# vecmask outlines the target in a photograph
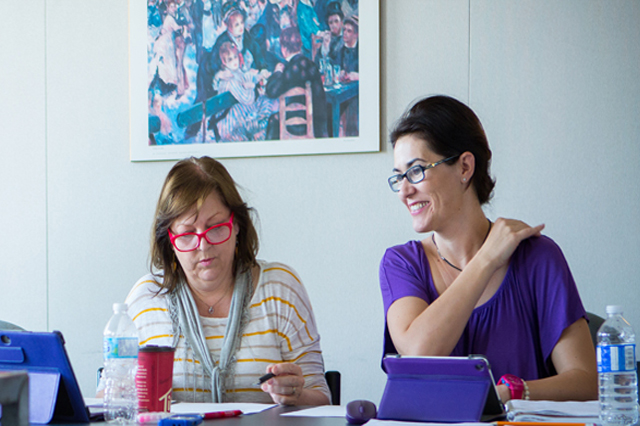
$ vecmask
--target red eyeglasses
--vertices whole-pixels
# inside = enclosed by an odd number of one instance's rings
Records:
[[[172,244],[179,252],[189,252],[195,250],[200,246],[201,240],[204,237],[207,242],[212,245],[222,244],[230,239],[233,226],[234,213],[232,212],[228,221],[211,227],[201,233],[190,232],[174,235],[169,228],[168,233]]]

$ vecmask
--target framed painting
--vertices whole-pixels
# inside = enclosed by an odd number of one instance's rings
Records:
[[[377,0],[149,0],[129,0],[130,84],[130,140],[132,161],[171,160],[206,155],[217,158],[367,152],[379,151],[379,4]]]

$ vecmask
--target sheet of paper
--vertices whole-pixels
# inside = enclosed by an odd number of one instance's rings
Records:
[[[530,417],[552,417],[555,421],[556,417],[567,418],[573,417],[578,418],[597,418],[599,415],[599,402],[595,400],[578,402],[576,401],[542,401],[520,400],[510,400],[507,404],[507,409],[509,420],[519,420],[528,421]]]
[[[103,399],[101,398],[86,398],[85,396],[84,400],[87,407],[103,407]]]
[[[328,405],[324,406],[320,406],[307,409],[294,411],[290,412],[282,413],[281,416],[296,417],[345,417],[346,413],[346,406],[341,406]]]
[[[346,406],[320,406],[312,408],[284,413],[280,416],[295,417],[344,417],[346,414]],[[368,426],[415,426],[419,423],[414,422],[385,420],[372,419],[365,424]],[[469,423],[459,423],[455,424],[447,423],[429,423],[428,426],[487,426],[487,423],[475,422]]]
[[[182,402],[171,405],[171,413],[182,414],[196,414],[220,411],[237,410],[241,410],[244,415],[252,414],[264,411],[270,408],[277,406],[277,404],[242,403],[191,403]]]
[[[100,415],[104,413],[103,398],[84,398],[85,405],[86,405],[92,418]]]
[[[375,419],[371,419],[365,424],[368,426],[415,426],[421,424],[425,424],[431,426],[485,426],[492,425],[489,423],[474,422],[462,423],[420,423],[404,421],[384,420]]]

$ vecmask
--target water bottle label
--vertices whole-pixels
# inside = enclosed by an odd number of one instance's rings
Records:
[[[601,373],[615,372],[632,371],[636,371],[635,348],[635,344],[625,344],[623,345],[615,345],[597,346],[597,354],[598,372]]]
[[[110,338],[104,338],[103,343],[103,349],[104,359],[121,358],[136,358],[138,354],[138,339],[134,337],[122,338],[112,337]]]

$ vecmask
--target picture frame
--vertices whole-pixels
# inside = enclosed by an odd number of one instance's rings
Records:
[[[309,84],[310,96],[297,95],[299,100],[308,100],[301,114],[314,123],[313,132],[299,124],[302,136],[286,134],[296,126],[283,127],[279,122],[279,116],[288,122],[289,115],[282,115],[279,105],[286,105],[276,91],[277,73],[287,76],[287,64],[292,68],[297,55],[282,56],[290,50],[272,48],[281,55],[259,71],[258,56],[227,43],[225,48],[236,51],[243,74],[234,69],[234,53],[223,53],[220,59],[220,46],[207,50],[200,34],[210,34],[195,25],[199,20],[197,12],[191,15],[191,24],[184,24],[174,9],[191,10],[197,2],[226,7],[226,13],[210,14],[219,17],[215,40],[220,42],[227,31],[226,21],[232,26],[235,0],[129,0],[130,136],[131,161],[151,161],[176,160],[191,156],[208,156],[220,158],[374,152],[380,151],[379,46],[379,1],[333,0],[337,4],[356,5],[342,20],[343,34],[338,41],[344,42],[344,29],[348,27],[347,20],[351,20],[356,32],[357,42],[355,74],[349,74],[348,70],[324,65],[340,62],[326,55],[328,42],[322,47],[322,34],[328,39],[331,30],[327,27],[311,37],[311,51],[305,49],[303,29],[296,27],[302,40],[302,51],[296,54],[314,64],[310,69],[314,75],[317,69],[325,99],[324,109],[313,100],[323,98],[315,81]],[[274,9],[274,3],[286,23],[285,11],[293,3],[300,9],[311,5],[314,0],[256,0]],[[265,40],[258,21],[254,21],[250,30],[248,23],[251,16],[247,5],[255,1],[244,0],[242,4],[246,38],[254,33],[253,41]],[[182,57],[182,65],[165,67],[176,58]],[[234,89],[230,80],[237,77],[243,83]],[[164,6],[165,10],[151,13],[153,7]],[[263,44],[265,55],[273,44]],[[248,93],[249,102],[244,104],[243,93]],[[286,30],[286,39],[290,35],[296,31]],[[253,87],[245,82],[252,79]],[[252,68],[246,65],[253,59]]]

